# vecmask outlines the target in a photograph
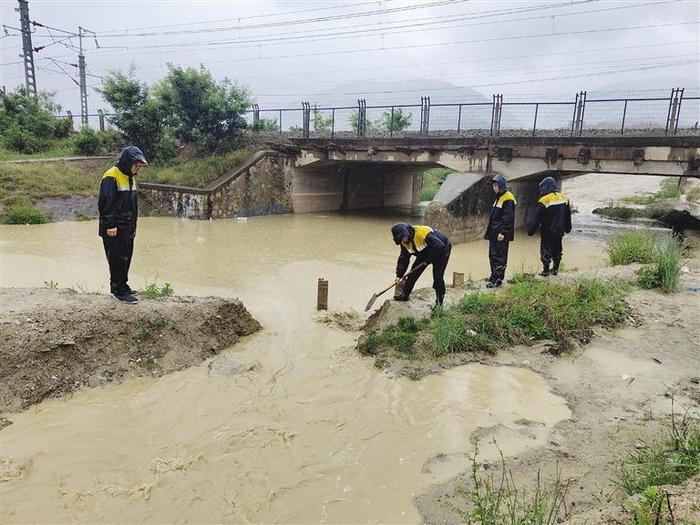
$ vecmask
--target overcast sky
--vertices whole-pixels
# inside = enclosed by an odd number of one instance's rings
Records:
[[[570,99],[577,90],[645,89],[698,86],[700,79],[700,48],[698,43],[700,4],[697,0],[552,0],[532,1],[432,0],[218,1],[187,2],[30,0],[30,19],[57,29],[36,28],[32,45],[42,46],[67,36],[58,30],[77,31],[79,25],[98,33],[84,39],[89,86],[97,86],[109,70],[135,68],[135,76],[151,84],[164,76],[167,64],[207,67],[216,78],[229,78],[248,87],[261,107],[297,106],[303,101],[353,105],[362,92],[369,104],[380,101],[419,101],[422,95],[430,95],[433,102],[458,100],[473,94],[468,86],[490,98],[492,93],[521,94],[564,94]],[[77,38],[51,45],[35,54],[38,89],[53,91],[64,108],[80,113],[79,89],[59,66],[76,78],[77,51],[62,44],[78,44]],[[2,84],[10,89],[24,83],[23,67],[18,56],[22,44],[18,32],[8,28],[9,35],[1,39]],[[19,27],[16,0],[0,0],[2,24]],[[93,88],[89,90],[90,112],[107,107]],[[69,64],[50,62],[49,57]]]

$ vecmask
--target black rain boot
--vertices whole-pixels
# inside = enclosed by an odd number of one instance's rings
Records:
[[[436,292],[436,302],[434,306],[433,305],[433,309],[442,308],[444,300],[444,293],[440,294]]]
[[[551,271],[551,274],[555,276],[558,274],[559,268],[559,262],[555,262]]]
[[[550,275],[550,269],[549,264],[543,264],[543,270],[537,275],[544,277],[546,277]]]

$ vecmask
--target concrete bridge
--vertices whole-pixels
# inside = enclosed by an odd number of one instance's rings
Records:
[[[431,167],[443,166],[470,175],[449,202],[437,203],[429,208],[428,221],[448,231],[460,241],[474,237],[492,200],[487,185],[478,182],[499,172],[506,177],[518,198],[519,222],[525,221],[537,198],[537,183],[547,174],[559,179],[584,173],[649,175],[700,177],[700,136],[481,137],[405,137],[381,138],[292,139],[269,145],[238,170],[205,188],[187,188],[150,184],[141,185],[156,205],[193,218],[221,218],[272,213],[293,213],[387,209],[407,213],[416,212],[419,206],[423,171]]]

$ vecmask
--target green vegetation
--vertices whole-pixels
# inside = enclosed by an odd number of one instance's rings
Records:
[[[618,483],[621,490],[628,495],[642,495],[627,506],[632,516],[631,525],[670,524],[677,523],[669,512],[669,496],[658,486],[679,484],[692,477],[700,475],[700,420],[685,414],[679,423],[675,411],[672,415],[670,429],[667,436],[638,446],[630,452],[628,457],[618,465],[619,479]]]
[[[40,92],[37,96],[23,88],[19,88],[14,91],[6,93],[0,91],[0,141],[5,149],[24,154],[33,154],[48,150],[55,139],[65,139],[70,135],[71,123],[54,116],[60,111],[60,107],[53,100],[53,95],[46,92]]]
[[[680,274],[680,266],[682,251],[682,245],[680,240],[673,235],[665,235],[658,243],[655,257],[652,265],[642,267],[639,272],[639,285],[645,288],[659,288],[668,293],[676,292]]]
[[[627,289],[623,284],[599,281],[594,279],[584,279],[571,284],[552,283],[541,280],[526,280],[492,293],[476,293],[467,295],[454,307],[435,310],[430,318],[418,321],[402,318],[396,326],[391,326],[382,332],[370,335],[360,342],[360,351],[376,356],[383,350],[395,351],[402,357],[429,359],[455,353],[468,352],[493,352],[498,348],[519,344],[531,344],[540,340],[554,340],[557,345],[554,351],[558,353],[571,347],[573,341],[587,342],[594,326],[612,327],[621,324],[627,317],[629,309],[624,299]],[[425,348],[416,349],[415,344],[422,331],[429,342]]]
[[[402,131],[410,127],[412,122],[412,113],[404,113],[402,108],[395,108],[394,111],[388,110],[383,113],[381,121],[381,126],[386,130],[390,132],[397,133]]]
[[[249,129],[252,131],[275,132],[279,132],[279,125],[277,119],[267,119],[263,118],[258,120],[257,124],[251,125]]]
[[[312,119],[313,131],[319,134],[327,134],[331,132],[333,123],[333,116],[324,117],[321,112],[314,108]],[[276,121],[274,121],[274,122],[276,126]]]
[[[4,222],[7,224],[42,224],[50,222],[50,218],[45,215],[41,210],[30,204],[20,204],[9,208],[4,218]]]
[[[674,178],[665,178],[660,184],[660,189],[656,193],[648,195],[639,195],[624,197],[620,200],[631,204],[646,205],[654,204],[669,199],[674,199],[679,198],[687,183],[687,179],[681,179],[680,183],[679,180]]]
[[[655,259],[657,250],[656,245],[656,240],[653,234],[646,230],[634,230],[611,236],[608,240],[606,249],[611,265],[622,265],[636,262],[641,263],[650,263]]]
[[[58,284],[56,281],[50,280],[48,281],[44,281],[44,287],[48,289],[56,289],[58,288]]]
[[[144,288],[139,290],[140,296],[147,299],[155,299],[163,297],[168,297],[173,295],[174,291],[170,283],[164,283],[161,287],[155,282],[150,283]]]
[[[476,444],[474,453],[471,459],[471,487],[468,489],[461,487],[455,490],[457,495],[462,497],[467,505],[467,510],[452,506],[464,523],[478,525],[553,525],[560,522],[561,514],[567,511],[564,504],[568,489],[568,484],[563,482],[558,474],[552,483],[542,482],[538,471],[536,487],[533,493],[529,494],[517,488],[512,473],[508,472],[502,452],[501,457],[500,474],[498,478],[492,473],[487,476],[480,474],[486,468],[478,462],[478,444]]]
[[[234,170],[250,157],[255,151],[251,148],[243,148],[228,153],[184,160],[179,159],[162,166],[150,166],[140,171],[139,180],[145,182],[154,182],[196,187],[204,187],[224,175]]]
[[[619,234],[609,238],[606,250],[612,265],[628,264],[637,262],[646,264],[638,272],[638,284],[644,289],[659,288],[668,294],[676,291],[680,275],[682,244],[678,238],[671,234],[655,236],[649,231],[636,230]]]
[[[437,167],[426,170],[423,174],[423,179],[422,183],[421,196],[421,201],[429,201],[433,199],[442,184],[449,174],[453,173],[455,171],[448,168]]]
[[[2,140],[0,140],[0,161],[13,160],[33,159],[52,158],[68,157],[73,155],[74,145],[72,138],[65,139],[50,139],[47,143],[47,149],[31,154],[22,153],[9,149],[2,144]]]

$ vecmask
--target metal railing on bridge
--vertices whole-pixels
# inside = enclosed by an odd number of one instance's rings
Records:
[[[454,136],[575,136],[606,135],[699,135],[698,122],[700,118],[700,89],[674,88],[670,90],[651,90],[636,94],[589,93],[582,90],[569,100],[531,100],[499,94],[492,95],[492,99],[470,99],[436,103],[428,96],[421,97],[420,104],[391,104],[369,105],[366,99],[358,99],[356,105],[335,106],[315,105],[306,100],[297,108],[261,108],[256,104],[248,113],[249,125],[255,130],[274,132],[306,138],[348,138],[387,137],[415,135]]]
[[[674,88],[669,90],[649,90],[633,92],[578,92],[569,101],[561,98],[493,94],[490,101],[483,97],[471,97],[443,102],[432,101],[430,96],[422,96],[419,104],[404,103],[368,105],[366,99],[358,99],[355,105],[321,105],[303,101],[299,107],[273,108],[261,108],[255,103],[246,113],[249,126],[254,131],[282,134],[292,137],[313,138],[355,138],[413,136],[419,135],[481,137],[492,136],[580,136],[615,135],[700,135],[700,88]],[[88,115],[104,130],[113,115],[100,110],[95,114]],[[64,117],[74,119],[70,111]]]

